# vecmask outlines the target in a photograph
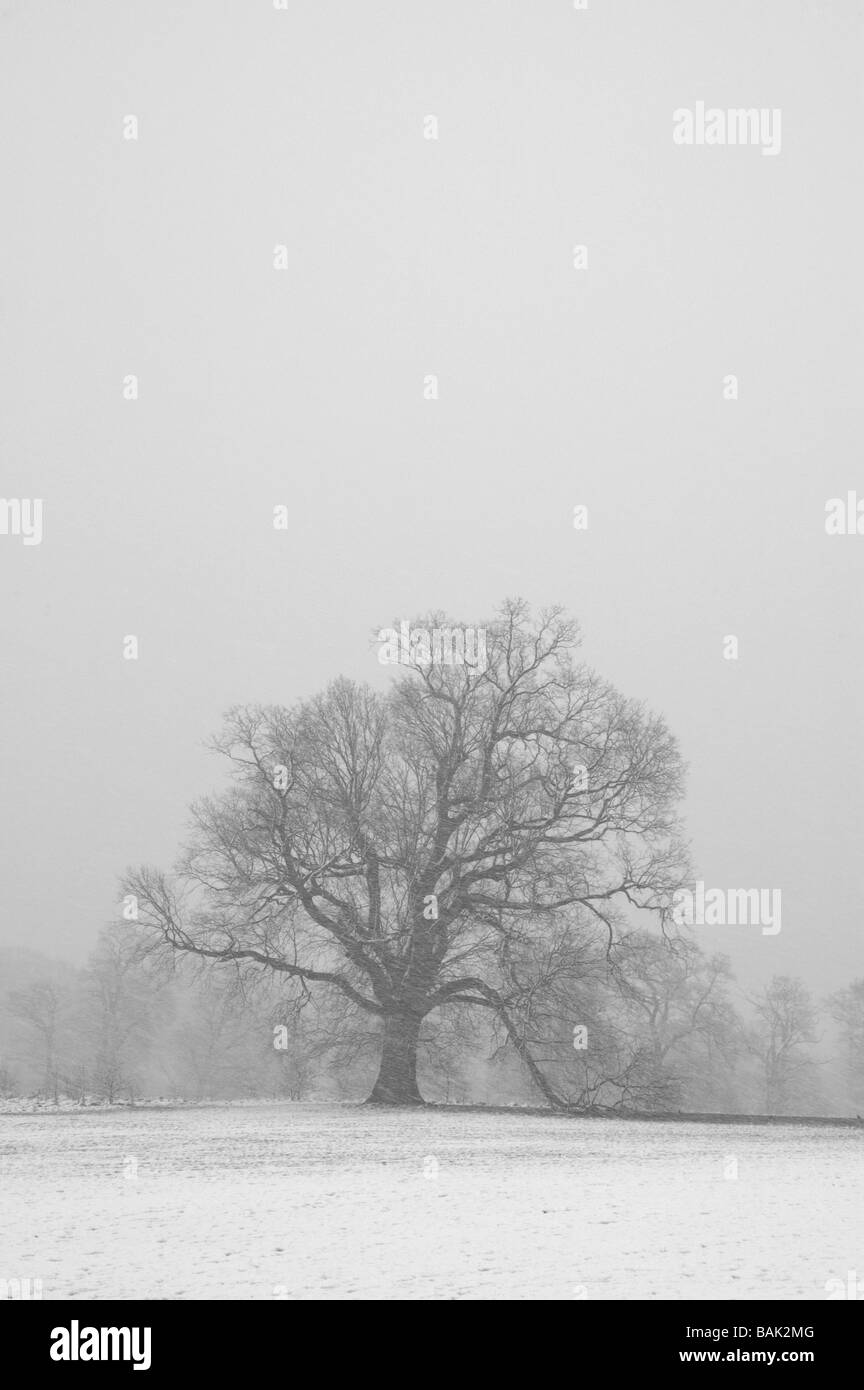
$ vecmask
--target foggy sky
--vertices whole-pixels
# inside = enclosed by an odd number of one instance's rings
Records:
[[[821,993],[864,973],[859,878],[864,777],[861,729],[864,536],[826,536],[825,501],[864,486],[861,446],[861,8],[856,0],[662,0],[516,3],[323,0],[275,11],[270,0],[3,2],[0,11],[0,175],[5,203],[0,261],[1,495],[44,499],[42,545],[0,535],[3,853],[0,940],[81,960],[116,907],[118,878],[129,863],[172,865],[193,799],[224,784],[220,764],[201,747],[232,702],[293,702],[340,674],[384,685],[370,631],[435,607],[478,625],[507,594],[565,606],[583,624],[585,660],[667,718],[690,766],[685,816],[697,873],[710,886],[781,888],[784,928],[772,938],[749,926],[696,930],[705,946],[728,951],[744,984],[793,972]],[[719,107],[781,108],[783,149],[676,147],[671,113],[700,101]],[[140,660],[123,661],[124,635],[139,636]],[[739,661],[722,659],[724,635],[738,635]],[[272,529],[274,505],[289,506],[289,530]],[[139,400],[123,400],[123,377],[139,376]],[[589,530],[573,530],[573,507],[589,506]],[[739,400],[723,400],[723,376],[738,376]],[[273,246],[288,246],[289,269],[273,270]],[[139,140],[123,140],[125,115],[138,116]],[[439,400],[424,400],[423,378],[438,375]],[[588,269],[573,269],[573,245],[588,246]],[[438,118],[439,140],[423,139],[428,114]]]

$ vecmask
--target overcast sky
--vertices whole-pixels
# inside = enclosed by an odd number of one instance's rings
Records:
[[[691,767],[685,814],[697,870],[708,886],[781,888],[784,926],[777,937],[750,927],[698,928],[705,945],[728,951],[745,985],[779,972],[801,974],[818,993],[864,974],[861,909],[863,536],[826,536],[825,501],[864,486],[861,446],[861,6],[858,0],[590,0],[587,12],[564,0],[318,0],[275,10],[271,0],[0,2],[2,487],[4,498],[43,498],[43,543],[0,534],[3,818],[0,940],[82,960],[115,907],[117,878],[130,862],[173,863],[192,798],[221,785],[221,767],[201,746],[232,702],[293,702],[341,673],[382,683],[369,631],[435,607],[477,625],[506,594],[565,605],[583,624],[585,658],[623,690],[665,714]],[[672,111],[697,105],[782,110],[782,148],[675,145]],[[288,505],[288,530],[273,530],[274,505]],[[139,637],[139,660],[122,659],[127,634]],[[588,530],[573,529],[574,505],[588,506]],[[739,660],[723,659],[723,637],[738,637]],[[424,376],[436,374],[439,399],[424,400]],[[588,268],[574,269],[574,245],[587,245]],[[727,375],[738,376],[738,400],[723,399]],[[138,117],[138,140],[123,139],[126,116]],[[127,375],[138,376],[138,400],[122,396]],[[274,269],[274,246],[287,246],[287,269]]]

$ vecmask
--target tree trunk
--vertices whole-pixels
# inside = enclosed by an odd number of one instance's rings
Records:
[[[423,1104],[423,1099],[418,1089],[416,1075],[418,1038],[422,1019],[420,1015],[408,1012],[394,1012],[385,1015],[383,1041],[379,1073],[369,1101],[375,1103],[394,1105],[408,1105]]]

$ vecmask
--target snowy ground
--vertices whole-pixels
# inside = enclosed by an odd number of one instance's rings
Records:
[[[430,1299],[826,1298],[826,1282],[856,1270],[864,1287],[864,1135],[826,1127],[647,1123],[468,1112],[384,1112],[350,1107],[288,1104],[207,1109],[0,1116],[0,1279],[40,1278],[47,1298]]]

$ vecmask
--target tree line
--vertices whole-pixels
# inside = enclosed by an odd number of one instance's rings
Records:
[[[0,952],[0,970],[7,988],[0,998],[0,1098],[93,1103],[275,1099],[361,1101],[373,1085],[380,1057],[381,1034],[360,1009],[348,1010],[325,996],[315,999],[296,985],[279,990],[265,974],[250,983],[237,968],[216,970],[184,960],[166,969],[140,931],[124,923],[104,928],[86,965],[79,970],[28,951]],[[579,1108],[615,1111],[862,1115],[864,1111],[864,978],[817,1002],[801,980],[778,975],[757,992],[741,993],[724,956],[707,956],[696,946],[638,930],[623,943],[614,960],[583,961],[578,988],[562,974],[554,1004],[539,1005],[531,1020],[531,1046],[547,1086],[561,1103]],[[549,1100],[501,1023],[465,1008],[425,1020],[418,1042],[418,1083],[427,1099],[436,1103],[542,1105]]]

